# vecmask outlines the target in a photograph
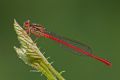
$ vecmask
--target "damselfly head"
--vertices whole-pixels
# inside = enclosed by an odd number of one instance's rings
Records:
[[[28,20],[24,22],[24,27],[30,27],[30,20]]]

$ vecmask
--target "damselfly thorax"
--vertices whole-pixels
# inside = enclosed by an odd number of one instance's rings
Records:
[[[25,22],[24,25],[25,29],[28,34],[33,34],[37,37],[39,37],[43,36],[43,33],[47,32],[45,31],[45,27],[39,24],[32,23],[31,24],[29,20]]]

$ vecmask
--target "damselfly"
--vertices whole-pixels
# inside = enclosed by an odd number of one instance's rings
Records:
[[[26,31],[29,35],[32,34],[39,38],[42,37],[48,38],[57,42],[73,50],[78,53],[81,53],[85,55],[95,59],[109,66],[113,65],[107,60],[99,57],[92,54],[91,53],[91,48],[88,46],[80,42],[72,40],[71,39],[60,36],[54,35],[54,34],[47,31],[46,30],[44,26],[37,24],[30,23],[29,19],[28,21],[25,22],[24,25]],[[78,45],[80,46],[75,46]]]

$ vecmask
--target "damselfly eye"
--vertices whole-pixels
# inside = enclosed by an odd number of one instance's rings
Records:
[[[29,27],[30,25],[30,21],[29,20],[25,22],[24,25],[25,27]]]

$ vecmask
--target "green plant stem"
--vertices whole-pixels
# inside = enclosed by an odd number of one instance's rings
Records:
[[[20,48],[14,47],[14,48],[16,51],[20,59],[21,59],[27,64],[30,66],[31,66],[36,69],[36,70],[40,72],[44,75],[45,75],[48,80],[66,80],[62,77],[61,73],[57,72],[53,66],[51,65],[40,51],[36,44],[32,40],[20,25],[14,20],[14,28],[17,34],[18,39],[21,45]]]

